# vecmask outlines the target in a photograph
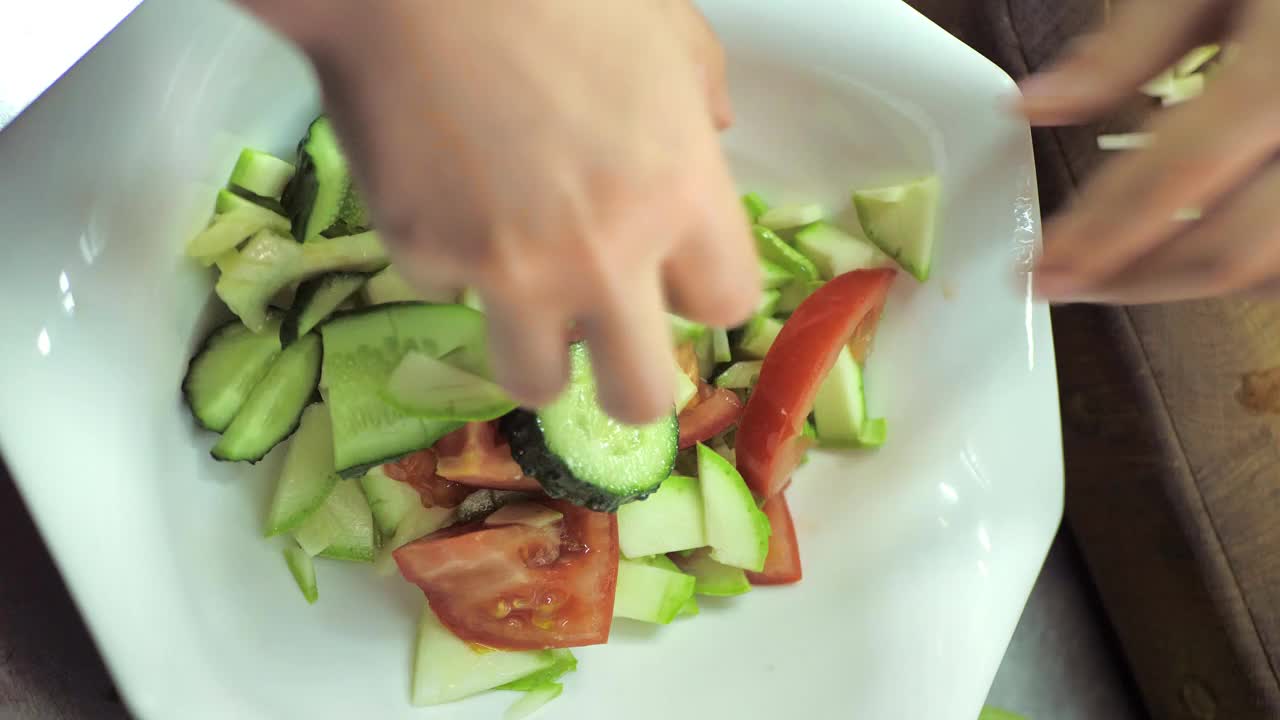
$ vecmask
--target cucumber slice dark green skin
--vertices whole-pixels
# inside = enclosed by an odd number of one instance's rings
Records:
[[[571,378],[565,395],[536,413],[518,409],[501,419],[501,427],[511,446],[513,457],[527,475],[536,479],[548,495],[600,512],[612,512],[625,503],[644,498],[656,490],[672,472],[678,450],[679,427],[676,415],[642,427],[625,426],[610,418],[598,404],[593,375],[583,344],[577,343],[571,349]],[[573,415],[573,422],[566,422],[566,415]],[[600,452],[602,446],[609,448],[612,452]]]
[[[281,346],[286,347],[315,328],[336,311],[339,306],[359,291],[367,281],[369,274],[339,272],[316,277],[302,283],[299,287],[292,306],[281,324],[280,335]]]
[[[192,358],[182,384],[184,400],[200,426],[215,433],[226,430],[255,387],[267,373],[281,349],[278,339],[279,311],[268,311],[266,329],[257,336],[236,319],[213,330]]]
[[[361,232],[370,226],[367,207],[354,188],[346,161],[331,123],[325,116],[320,116],[312,123],[298,147],[297,171],[283,193],[282,203],[289,213],[295,238],[300,242],[318,236],[333,237]]]
[[[312,400],[319,381],[322,351],[319,337],[309,334],[279,354],[263,378],[259,381],[211,452],[215,459],[223,461],[243,461],[255,463],[263,458],[278,444],[290,436],[298,428],[303,412]]]

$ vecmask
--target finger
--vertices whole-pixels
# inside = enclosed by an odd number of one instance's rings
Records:
[[[1222,4],[1214,0],[1135,0],[1124,5],[1109,24],[1099,32],[1079,40],[1067,54],[1049,68],[1020,83],[1022,112],[1036,125],[1069,124],[1087,121],[1123,101],[1139,86],[1172,64],[1186,51],[1222,29]]]
[[[1280,196],[1280,165],[1273,164],[1257,176],[1250,185],[1175,238],[1135,261],[1127,268],[1098,286],[1091,296],[1099,302],[1134,304],[1183,300],[1238,293],[1265,286],[1280,276],[1280,214],[1275,199]]]
[[[1126,154],[1110,162],[1085,188],[1081,196],[1067,212],[1049,224],[1045,232],[1045,252],[1037,271],[1037,291],[1048,298],[1059,299],[1080,295],[1177,232],[1181,225],[1172,219],[1180,209],[1212,207],[1228,192],[1240,184],[1265,161],[1280,140],[1278,114],[1257,103],[1257,89],[1247,82],[1249,75],[1232,65],[1198,102],[1190,103],[1161,114],[1152,125],[1154,140],[1148,149]]]
[[[718,160],[713,185],[696,198],[693,230],[664,262],[663,275],[667,295],[675,312],[694,321],[718,327],[732,327],[747,319],[760,302],[761,282],[754,244],[743,212],[722,160]]]
[[[508,298],[504,294],[483,294],[489,326],[490,357],[497,382],[517,401],[527,407],[538,407],[553,401],[567,381],[568,367],[565,319],[535,302],[521,302],[519,298]]]
[[[724,49],[705,17],[691,2],[682,2],[680,11],[683,15],[683,25],[700,71],[713,122],[717,130],[725,130],[733,124],[734,116],[726,78],[726,57]]]
[[[606,289],[596,308],[583,323],[595,370],[601,403],[605,410],[622,422],[637,424],[652,421],[672,411],[674,393],[673,380],[673,357],[669,326],[663,307],[662,296],[656,269],[631,274],[632,281],[625,286],[621,284]]]

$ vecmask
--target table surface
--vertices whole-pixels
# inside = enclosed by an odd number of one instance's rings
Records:
[[[0,717],[16,720],[61,720],[65,718],[123,718],[128,717],[87,631],[74,606],[9,477],[0,466],[0,545],[12,551],[0,554]],[[1023,713],[1034,720],[1145,719],[1071,538],[1064,531],[1055,542],[991,691],[990,703]],[[41,3],[14,3],[0,11],[6,21],[0,24],[0,129],[10,121],[138,4],[138,0],[100,0],[88,4],[65,0],[47,0]],[[962,21],[963,4],[932,3],[942,8],[932,16],[947,27]]]

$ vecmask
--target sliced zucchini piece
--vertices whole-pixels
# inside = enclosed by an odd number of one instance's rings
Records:
[[[316,241],[302,245],[276,233],[265,231],[254,236],[235,258],[225,261],[219,260],[222,273],[215,286],[217,294],[238,317],[251,329],[259,331],[262,327],[267,306],[275,295],[288,286],[321,275],[338,271],[364,273],[378,271],[387,264],[388,259],[379,237],[373,232]]]
[[[310,555],[318,555],[334,559],[373,563],[376,546],[374,523],[369,505],[357,481],[350,478],[339,481],[323,504],[295,531],[294,536],[300,546]]]
[[[256,462],[264,457],[280,442],[286,438],[297,428],[301,415],[314,394],[318,382],[321,358],[320,338],[310,334],[279,354],[266,374],[254,388],[211,452],[214,458],[219,460]]]
[[[815,280],[819,277],[817,268],[814,263],[789,245],[771,230],[760,225],[755,225],[752,230],[756,240],[757,250],[760,257],[775,264],[796,278],[808,280]]]
[[[294,543],[285,548],[283,552],[286,563],[296,583],[308,604],[314,604],[318,598],[318,590],[313,558]]]
[[[335,465],[342,476],[359,476],[372,467],[433,445],[438,439],[462,426],[461,422],[428,420],[406,413],[382,397],[389,379],[407,352],[415,350],[437,358],[463,349],[478,357],[484,357],[486,325],[484,316],[470,308],[454,305],[399,304],[376,307],[334,318],[321,326],[325,349],[321,387],[333,416]]]
[[[673,313],[668,313],[674,345],[678,346],[688,343],[695,343],[703,338],[708,331],[708,327],[703,324],[691,321]]]
[[[679,571],[641,561],[624,559],[619,560],[613,613],[615,617],[620,617],[658,624],[668,624],[675,619],[693,595],[696,584],[696,579]]]
[[[729,366],[715,379],[714,383],[717,387],[738,390],[752,390],[758,380],[762,366],[762,361],[740,361]]]
[[[739,342],[738,349],[741,354],[747,357],[757,359],[763,359],[781,330],[783,323],[776,319],[764,316],[755,316],[746,324]]]
[[[651,556],[703,547],[707,542],[702,496],[698,480],[689,477],[671,476],[664,481],[657,491],[644,500],[630,503],[618,509],[617,518],[620,550],[623,556],[631,558]]]
[[[233,321],[213,331],[193,357],[183,382],[184,398],[194,417],[202,427],[217,432],[226,430],[255,387],[266,374],[281,350],[278,332],[280,317],[278,313],[268,312],[262,333],[253,333],[239,321]]]
[[[302,525],[326,500],[339,480],[332,463],[332,431],[328,410],[322,402],[311,405],[303,412],[298,431],[291,440],[286,457],[268,513],[265,533],[268,537],[293,531]]]
[[[708,550],[704,548],[688,554],[677,554],[673,559],[682,571],[696,579],[695,592],[702,595],[723,597],[740,595],[751,591],[751,585],[742,569],[719,563],[712,559]]]
[[[595,379],[586,346],[576,342],[570,349],[571,370],[568,386],[559,398],[536,413],[518,410],[503,418],[503,429],[511,444],[514,458],[528,476],[536,478],[548,495],[603,512],[613,512],[625,503],[648,496],[670,475],[677,451],[679,429],[674,411],[669,417],[642,426],[624,425],[610,417],[599,404]]]
[[[369,276],[365,274],[339,272],[315,277],[306,281],[298,288],[292,307],[285,317],[281,327],[281,344],[287,346],[298,338],[308,333],[331,315],[366,284]]]
[[[887,256],[868,240],[850,234],[841,229],[826,223],[816,223],[798,231],[795,236],[797,249],[814,262],[822,278],[828,280],[850,271],[880,267],[891,261]]]
[[[922,282],[928,279],[932,266],[940,190],[940,182],[935,175],[901,185],[853,192],[853,202],[860,221],[869,239],[903,268]]]
[[[761,215],[768,211],[769,207],[766,201],[758,194],[754,192],[746,193],[742,198],[743,204],[750,222],[756,223]]]
[[[214,211],[218,214],[226,213],[243,208],[264,208],[280,216],[281,220],[277,224],[288,224],[287,214],[279,201],[251,193],[241,188],[223,188],[217,192]]]
[[[241,153],[230,175],[229,184],[243,189],[256,195],[276,200],[280,199],[285,188],[296,172],[293,164],[264,152],[246,148]]]
[[[459,293],[456,289],[438,288],[422,291],[411,286],[393,265],[372,276],[364,288],[364,297],[368,304],[375,305],[403,302],[426,302],[442,304],[452,304],[458,301]]]
[[[487,421],[503,416],[518,406],[500,386],[486,378],[453,366],[426,353],[409,351],[391,373],[384,392],[389,403],[411,415],[441,421]]]
[[[840,350],[833,366],[820,386],[815,398],[813,410],[816,433],[820,443],[826,446],[849,447],[857,445],[866,421],[866,403],[861,370],[847,346]]]
[[[411,701],[414,706],[432,706],[455,701],[502,686],[554,666],[559,657],[550,650],[518,651],[480,650],[459,639],[443,626],[425,602],[419,626],[413,666]]]
[[[726,459],[706,446],[699,443],[697,452],[699,477],[704,503],[704,514],[710,558],[720,563],[754,572],[761,572],[768,554],[771,529],[768,518],[760,509],[741,475]]]
[[[295,238],[300,242],[308,242],[321,236],[333,237],[361,232],[370,226],[369,214],[365,204],[354,187],[346,159],[330,121],[324,116],[319,116],[310,126],[298,149],[297,171],[284,193],[283,202],[290,213]]]
[[[776,263],[762,257],[758,260],[760,268],[762,285],[764,289],[769,290],[780,288],[790,283],[796,279],[792,273]]]
[[[720,328],[711,328],[712,348],[712,356],[715,364],[731,362],[732,358],[731,348],[727,330]]]
[[[285,217],[248,201],[224,213],[215,214],[210,225],[191,239],[186,248],[187,255],[196,259],[206,266],[212,265],[224,253],[237,247],[252,237],[265,230],[281,233],[289,233],[289,221]]]
[[[760,225],[775,231],[787,230],[800,227],[821,221],[824,215],[824,210],[821,205],[812,203],[781,206],[770,209],[760,215],[756,221]]]
[[[795,311],[805,299],[822,287],[824,281],[805,281],[797,280],[783,287],[776,312],[789,314]]]

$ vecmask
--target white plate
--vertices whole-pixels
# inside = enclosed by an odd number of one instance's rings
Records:
[[[934,281],[897,285],[869,371],[873,408],[889,415],[891,441],[874,455],[817,457],[797,478],[792,493],[807,577],[798,587],[760,590],[729,602],[705,602],[701,617],[659,629],[619,622],[611,645],[580,651],[581,666],[548,716],[639,719],[833,717],[971,720],[975,717],[1060,519],[1062,473],[1049,313],[1026,295],[1024,270],[1038,242],[1039,222],[1029,129],[1002,109],[1015,87],[998,69],[896,0],[708,1],[704,5],[728,47],[739,126],[727,136],[743,185],[776,200],[816,198],[844,208],[849,188],[935,170],[944,177],[947,203]],[[210,277],[181,258],[182,243],[199,225],[241,145],[289,153],[317,105],[311,76],[296,54],[223,3],[173,0],[146,4],[0,137],[0,213],[6,233],[0,276],[0,440],[23,493],[132,709],[143,718],[493,718],[511,697],[489,697],[429,713],[407,706],[409,655],[420,597],[409,585],[335,562],[319,566],[320,603],[305,606],[275,545],[259,538],[273,461],[254,469],[209,460],[210,436],[195,431],[177,390],[189,354],[206,327]]]

